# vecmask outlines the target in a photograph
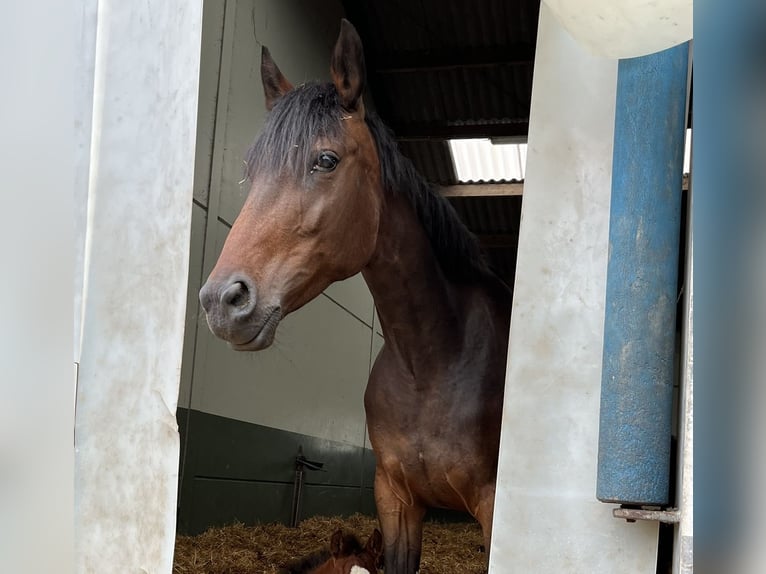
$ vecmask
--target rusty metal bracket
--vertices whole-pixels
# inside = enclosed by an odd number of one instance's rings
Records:
[[[295,474],[290,523],[291,527],[297,527],[300,519],[302,497],[302,493],[304,482],[304,476],[305,470],[320,471],[327,471],[323,469],[324,463],[322,462],[308,460],[303,454],[303,450],[300,444],[298,448],[298,453],[295,459]]]
[[[673,524],[679,522],[681,517],[679,510],[674,508],[664,509],[648,509],[620,507],[613,509],[613,516],[616,518],[624,519],[628,522],[635,522],[638,520],[643,520],[656,521]]]

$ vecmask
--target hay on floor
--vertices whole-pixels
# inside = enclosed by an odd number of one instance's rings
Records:
[[[173,572],[177,574],[275,574],[279,568],[291,560],[299,558],[328,545],[329,538],[337,528],[355,533],[363,543],[378,524],[375,518],[357,514],[350,517],[315,517],[304,520],[296,529],[278,524],[248,526],[238,524],[220,528],[213,528],[197,536],[177,536]],[[481,529],[477,523],[443,523],[427,522],[424,527],[420,574],[477,574],[486,572],[486,555],[483,551]]]

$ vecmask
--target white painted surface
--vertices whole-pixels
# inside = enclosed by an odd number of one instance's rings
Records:
[[[533,89],[527,167],[513,308],[490,568],[492,574],[521,573],[655,573],[657,525],[650,523],[628,524],[611,517],[612,507],[595,499],[603,326],[617,62],[589,55],[561,26],[545,4],[541,8]]]
[[[188,262],[197,103],[202,2],[182,0],[151,0],[139,4],[99,0],[97,20],[85,21],[96,25],[91,152],[78,157],[79,162],[89,161],[87,220],[84,243],[82,335],[75,429],[76,461],[75,497],[76,571],[84,573],[132,572],[171,573],[173,551],[178,463],[178,435],[175,417],[182,347]]]
[[[693,37],[693,0],[544,0],[563,26],[584,46],[594,54],[614,58],[627,58],[640,56],[666,49],[689,40]]]
[[[680,392],[680,421],[678,435],[678,463],[677,496],[680,521],[675,530],[673,553],[673,574],[693,574],[693,415],[693,294],[694,287],[693,274],[693,218],[689,216],[687,240],[688,249],[685,276],[686,287],[684,301],[685,312],[684,314],[681,385]],[[687,213],[693,213],[690,200]],[[689,194],[690,198],[692,194],[691,188]]]
[[[80,8],[69,3],[0,2],[0,164],[2,205],[0,231],[0,250],[3,268],[0,295],[3,306],[0,340],[0,549],[0,574],[73,574],[73,469],[72,430],[74,425],[73,330],[73,287],[72,274],[76,241],[72,224],[74,171],[72,166],[79,142],[72,123],[80,72],[72,64],[80,41],[72,42],[82,15]]]
[[[83,283],[85,260],[85,242],[88,202],[88,187],[89,179],[93,107],[93,90],[95,59],[96,26],[98,9],[98,0],[79,0],[76,4],[77,16],[76,20],[74,86],[75,93],[74,120],[75,153],[73,202],[74,212],[75,247],[74,292],[74,363],[79,361],[82,314]]]

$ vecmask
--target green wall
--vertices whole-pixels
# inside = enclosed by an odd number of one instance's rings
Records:
[[[289,522],[292,505],[296,455],[300,446],[308,459],[324,463],[323,471],[305,471],[301,514],[303,518],[317,514],[328,515],[347,515],[356,512],[375,514],[372,490],[375,466],[373,453],[368,449],[186,409],[179,409],[178,416],[182,442],[186,445],[184,475],[180,488],[182,502],[179,508],[178,529],[180,533],[195,534],[203,531],[208,527],[239,521],[249,524],[261,522]]]

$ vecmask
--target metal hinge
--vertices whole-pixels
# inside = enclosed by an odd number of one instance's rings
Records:
[[[659,521],[665,523],[676,523],[680,522],[681,515],[679,510],[675,508],[662,509],[658,508],[654,509],[650,508],[634,508],[620,507],[613,509],[613,516],[616,518],[624,519],[628,522],[635,522],[639,520]]]

